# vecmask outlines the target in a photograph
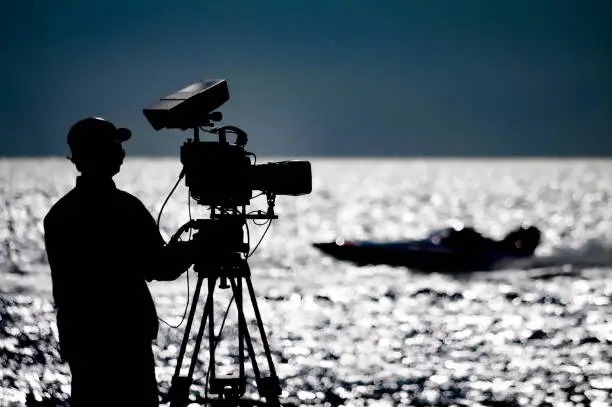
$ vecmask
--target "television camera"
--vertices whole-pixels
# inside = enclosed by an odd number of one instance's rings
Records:
[[[194,83],[161,99],[142,111],[154,130],[168,129],[193,130],[193,138],[189,139],[181,146],[180,157],[183,166],[179,181],[184,177],[191,197],[199,204],[210,207],[210,218],[190,220],[178,229],[170,240],[177,240],[189,229],[198,230],[193,237],[202,254],[193,266],[198,278],[169,394],[171,407],[180,407],[189,405],[189,392],[206,324],[208,323],[209,365],[206,378],[204,403],[227,405],[249,405],[256,404],[279,405],[280,382],[275,370],[251,279],[248,263],[250,239],[244,242],[244,230],[247,220],[263,219],[269,222],[278,218],[274,211],[276,195],[301,196],[312,192],[311,162],[295,160],[256,164],[256,155],[245,149],[248,140],[247,133],[238,127],[229,125],[215,127],[214,122],[222,121],[222,114],[216,110],[230,99],[226,79],[209,79]],[[215,371],[215,351],[221,335],[215,333],[213,294],[218,280],[220,289],[231,288],[238,315],[238,377],[218,377]],[[269,377],[263,377],[257,363],[256,356],[243,309],[243,281],[247,287],[269,369]],[[204,279],[208,279],[208,293],[187,376],[181,375],[182,366],[201,288]],[[260,400],[248,400],[243,397],[246,391],[244,346],[248,352]],[[266,211],[247,212],[246,207],[254,197],[255,190],[265,194],[268,207]],[[215,141],[200,140],[200,131],[217,136]],[[228,139],[230,133],[236,137],[232,144]],[[208,398],[208,390],[217,397]]]

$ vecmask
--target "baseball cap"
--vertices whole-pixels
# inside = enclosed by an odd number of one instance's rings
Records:
[[[69,146],[82,145],[90,143],[94,144],[101,141],[109,141],[124,142],[131,138],[131,130],[124,128],[118,128],[112,123],[100,117],[89,117],[76,122],[70,129],[67,136],[67,142]]]

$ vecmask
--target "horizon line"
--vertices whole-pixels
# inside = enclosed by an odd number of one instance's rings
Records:
[[[299,155],[289,154],[285,155],[275,154],[267,155],[261,154],[257,156],[261,158],[308,159],[324,160],[331,159],[339,160],[346,159],[362,159],[366,160],[370,159],[385,160],[418,160],[422,159],[433,160],[460,159],[471,159],[475,160],[492,159],[490,160],[525,159],[555,160],[559,159],[580,160],[605,160],[612,159],[612,155],[522,155],[518,154],[500,155],[455,155],[451,154],[447,155],[429,155],[425,154],[421,155]],[[50,158],[67,159],[67,155],[53,154],[49,154],[25,155],[18,154],[14,155],[0,155],[0,159],[33,159]],[[126,161],[132,158],[163,159],[176,159],[180,161],[180,155],[166,155],[154,154],[150,155],[132,154],[126,155]]]

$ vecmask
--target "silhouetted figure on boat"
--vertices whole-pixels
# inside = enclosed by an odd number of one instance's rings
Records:
[[[174,280],[192,265],[190,242],[167,245],[160,233],[153,218],[144,205],[134,196],[116,188],[112,178],[119,172],[125,153],[121,143],[131,138],[131,130],[116,127],[111,123],[99,118],[88,118],[74,124],[67,135],[72,160],[80,174],[76,180],[76,186],[52,206],[44,220],[45,242],[51,271],[61,354],[68,363],[72,374],[71,406],[158,406],[158,393],[151,342],[157,336],[158,326],[156,310],[146,282],[153,280]]]
[[[471,226],[456,229],[451,227],[443,232],[440,237],[441,242],[448,247],[459,250],[469,252],[492,251],[507,253],[514,256],[521,257],[531,256],[539,245],[541,240],[541,232],[537,227],[531,226],[521,226],[511,231],[502,240],[495,240],[485,236],[478,232]]]

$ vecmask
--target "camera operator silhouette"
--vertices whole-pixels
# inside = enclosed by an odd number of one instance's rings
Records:
[[[81,120],[72,126],[67,136],[72,160],[80,174],[76,179],[76,186],[51,207],[44,220],[45,243],[51,272],[61,355],[68,364],[72,375],[71,406],[158,406],[158,394],[152,345],[158,330],[156,309],[146,282],[154,280],[170,281],[177,278],[191,266],[194,251],[190,242],[166,243],[160,233],[153,218],[141,201],[132,195],[117,188],[112,178],[119,172],[125,156],[122,143],[131,137],[131,130],[117,127],[104,119],[92,117]]]

